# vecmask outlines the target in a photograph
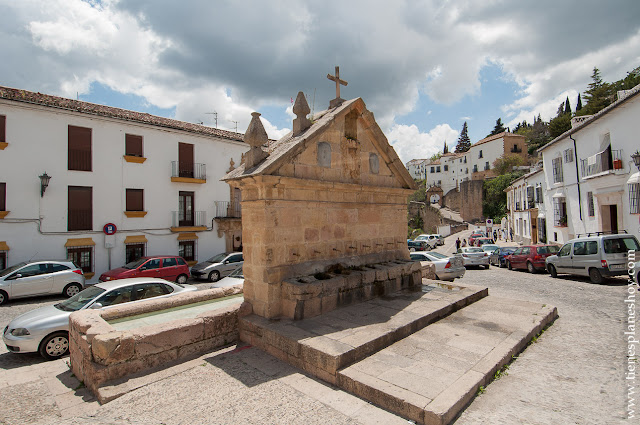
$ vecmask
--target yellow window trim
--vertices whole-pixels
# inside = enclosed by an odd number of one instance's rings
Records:
[[[64,246],[68,248],[69,247],[74,247],[91,246],[95,246],[95,242],[90,238],[75,238],[71,239],[68,239]]]
[[[8,145],[8,143],[6,142],[0,142],[0,150],[4,150]]]
[[[0,211],[0,219],[4,219],[10,212],[11,211]]]
[[[9,251],[10,249],[6,242],[7,241],[0,241],[0,251]]]
[[[123,159],[124,158],[126,162],[135,163],[143,163],[145,162],[147,158],[145,157],[140,157],[127,155],[123,155]]]
[[[195,234],[197,233],[180,233],[177,239],[178,241],[197,240],[198,238],[199,237]]]
[[[182,232],[194,232],[203,231],[207,230],[206,226],[187,226],[183,227],[172,227],[170,228],[171,232],[175,233]]]
[[[124,211],[124,214],[129,218],[141,218],[147,215],[147,211]]]
[[[174,182],[185,183],[189,183],[202,184],[206,183],[206,179],[189,178],[183,177],[171,177],[171,181]]]
[[[148,243],[147,239],[145,235],[134,235],[130,236],[127,236],[124,241],[125,244],[144,243]]]

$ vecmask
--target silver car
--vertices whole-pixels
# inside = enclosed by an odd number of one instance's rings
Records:
[[[3,332],[3,340],[9,352],[18,353],[39,352],[45,359],[52,360],[67,354],[69,347],[69,317],[72,312],[80,310],[108,308],[115,305],[128,302],[142,302],[146,299],[158,297],[168,297],[184,292],[196,290],[195,286],[174,284],[163,279],[149,278],[131,278],[106,282],[102,282],[89,287],[72,297],[57,304],[36,309],[21,315],[12,320]]]
[[[11,299],[50,294],[62,294],[68,297],[74,296],[85,288],[85,278],[82,270],[69,260],[44,260],[36,261],[22,262],[0,271],[0,305]]]
[[[230,274],[227,277],[223,278],[211,287],[218,288],[226,287],[245,283],[244,282],[243,267],[244,266],[240,266]]]
[[[191,269],[191,274],[194,278],[203,279],[207,279],[212,282],[217,282],[220,278],[228,275],[243,264],[243,256],[241,252],[228,252],[219,254],[201,263],[194,265]]]
[[[443,280],[452,281],[456,278],[460,278],[464,276],[466,270],[461,257],[455,256],[449,257],[440,253],[431,251],[433,252],[420,252],[410,253],[410,258],[415,261],[425,261],[432,262],[435,266],[436,279]]]
[[[489,259],[490,253],[482,250],[482,248],[476,247],[462,247],[457,250],[457,254],[461,255],[465,267],[474,266],[483,266],[488,269],[489,267]]]

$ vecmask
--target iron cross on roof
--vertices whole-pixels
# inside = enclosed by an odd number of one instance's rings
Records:
[[[330,74],[326,74],[328,79],[335,82],[336,86],[336,98],[329,103],[331,108],[341,105],[344,100],[340,98],[340,85],[348,86],[348,82],[340,79],[339,74],[339,66],[335,66],[335,77]]]

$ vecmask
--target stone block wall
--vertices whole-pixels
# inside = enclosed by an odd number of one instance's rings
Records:
[[[101,310],[84,310],[72,313],[70,317],[70,364],[72,372],[95,394],[99,394],[97,390],[103,383],[206,352],[235,342],[238,338],[238,316],[241,309],[241,298],[237,305],[213,310],[200,314],[194,318],[180,319],[156,325],[121,331],[115,330],[108,321],[191,304],[240,293],[243,286],[237,285],[232,287],[212,289],[181,294],[173,297],[154,299],[139,303],[132,303]],[[110,401],[100,399],[100,403]]]
[[[482,209],[483,193],[483,180],[473,180],[461,182],[459,191],[452,190],[445,194],[443,205],[453,210],[458,211],[463,220],[467,222],[472,222],[483,219]]]

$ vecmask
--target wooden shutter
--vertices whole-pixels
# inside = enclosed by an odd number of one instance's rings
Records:
[[[6,183],[0,183],[0,211],[6,211]]]
[[[143,189],[126,189],[126,211],[144,211],[143,199],[143,195],[144,191]]]
[[[0,142],[6,142],[6,116],[2,115],[0,115]]]
[[[92,230],[92,187],[68,186],[68,231],[79,230]]]
[[[142,136],[127,134],[125,134],[125,154],[131,156],[143,157],[143,140]]]
[[[179,177],[194,178],[194,148],[193,144],[183,143],[179,143]]]
[[[92,159],[91,142],[92,130],[89,128],[79,127],[68,125],[68,170],[91,171],[92,169]]]

